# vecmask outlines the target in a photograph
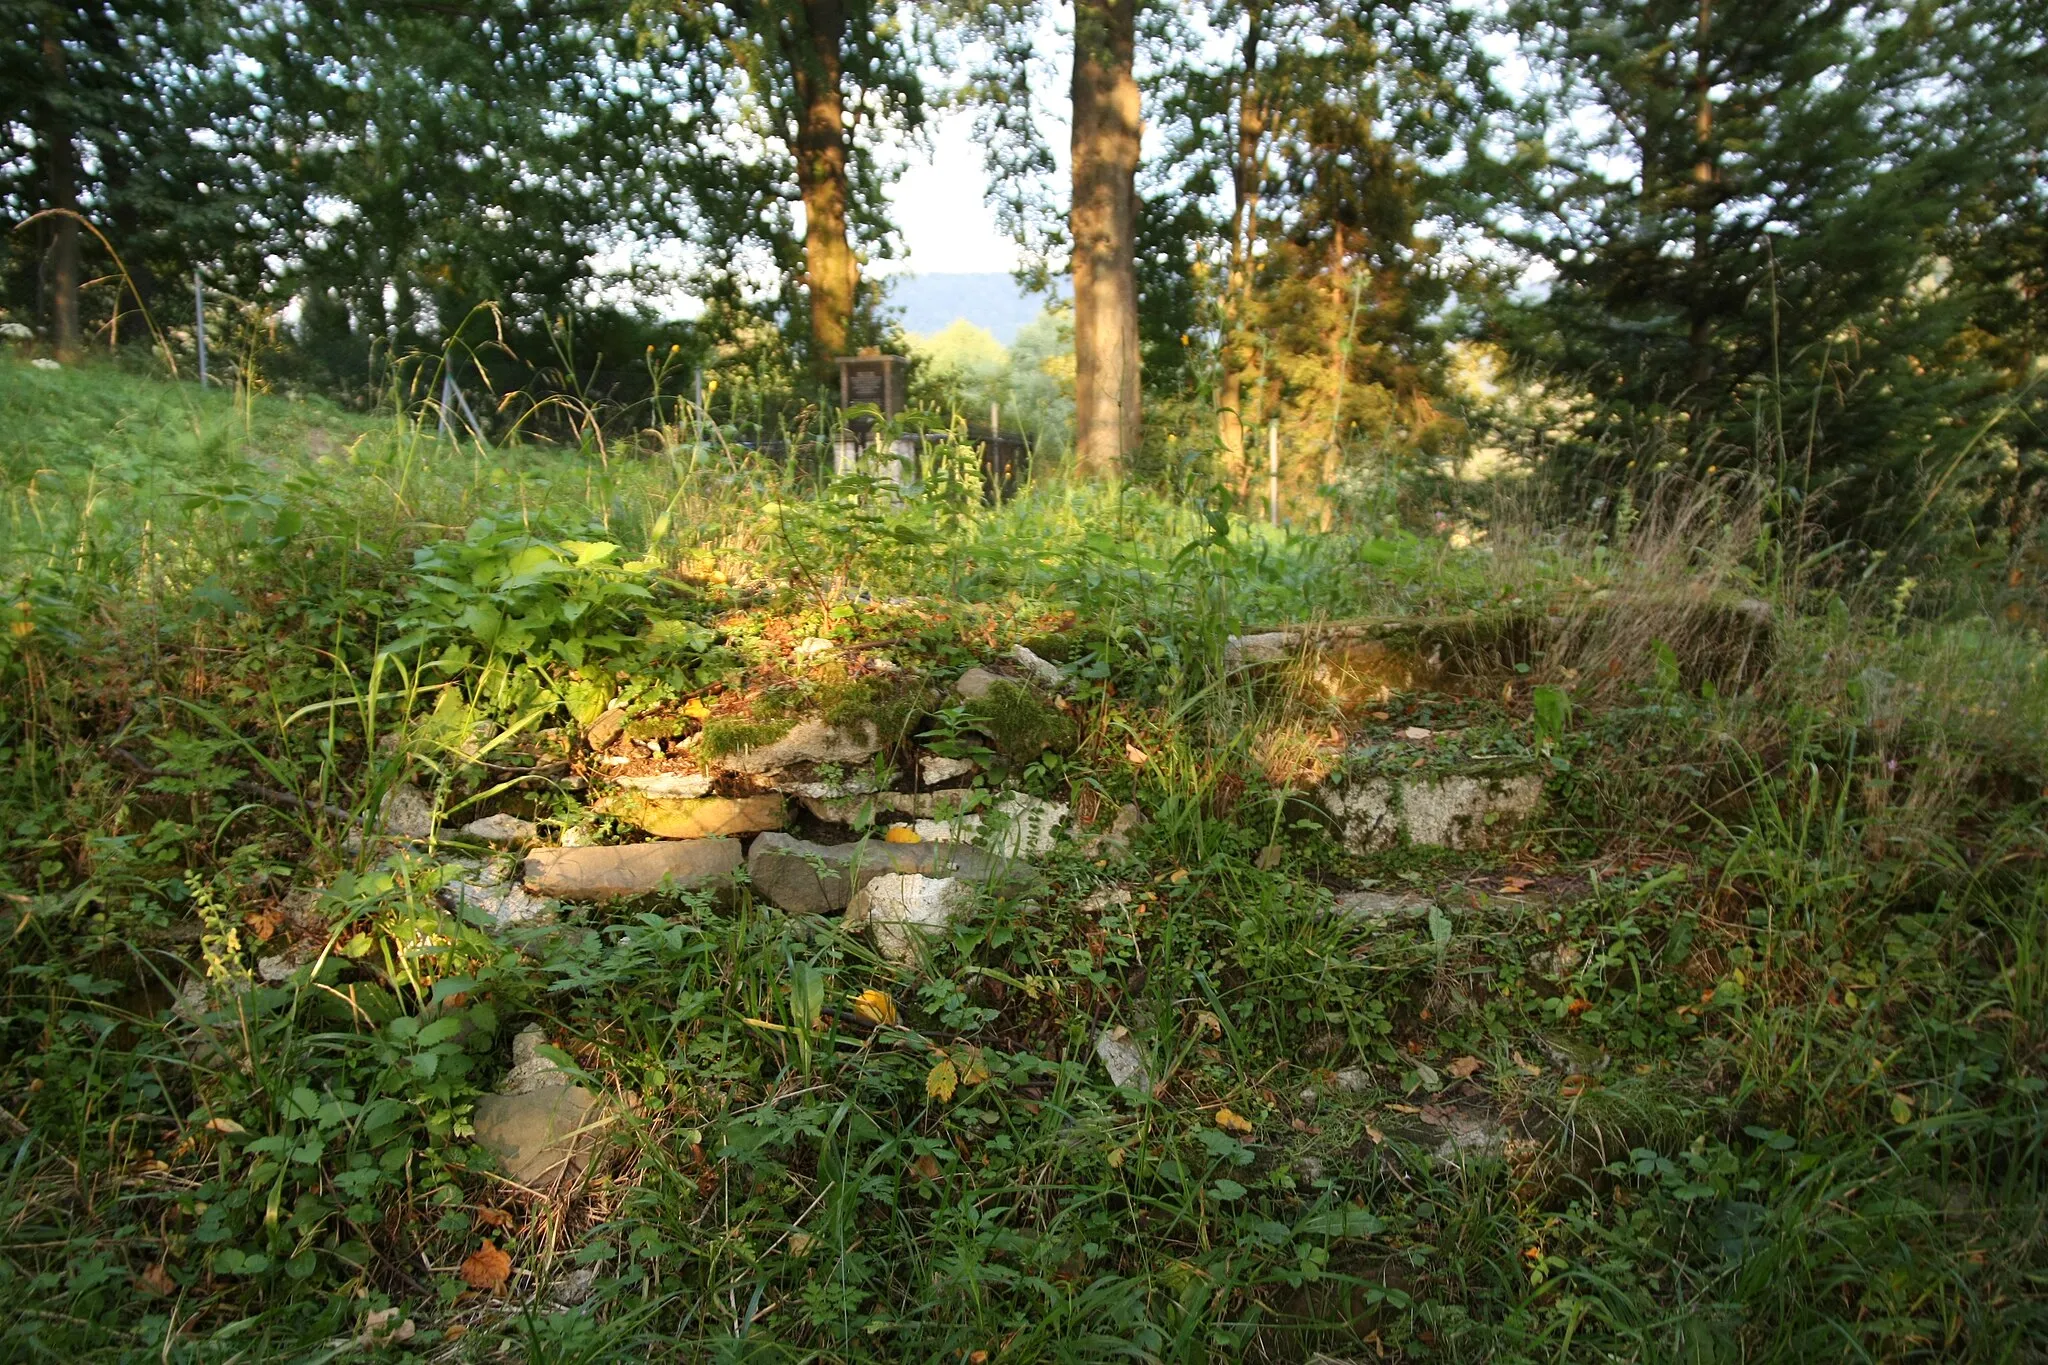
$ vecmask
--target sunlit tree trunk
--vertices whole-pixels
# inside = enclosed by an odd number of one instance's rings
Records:
[[[1076,394],[1075,436],[1077,470],[1097,478],[1115,472],[1139,444],[1140,388],[1136,274],[1136,176],[1140,146],[1140,97],[1134,74],[1135,0],[1076,0],[1075,47],[1072,93],[1072,201],[1070,221],[1075,318]]]
[[[1688,338],[1690,383],[1700,391],[1712,380],[1714,368],[1712,349],[1712,241],[1716,171],[1713,152],[1712,61],[1709,45],[1711,34],[1711,0],[1699,0],[1694,80],[1695,112],[1695,160],[1692,172],[1693,222],[1692,262],[1693,296]],[[1695,420],[1704,397],[1703,391],[1695,393]]]
[[[844,102],[841,79],[845,18],[840,0],[804,0],[808,48],[796,53],[795,85],[800,123],[796,151],[799,186],[806,214],[806,256],[812,361],[821,382],[835,374],[835,357],[846,353],[859,273],[848,233],[849,194]]]
[[[1265,112],[1258,76],[1266,6],[1258,2],[1248,5],[1236,100],[1237,134],[1232,166],[1233,196],[1227,284],[1224,294],[1219,382],[1217,392],[1219,454],[1225,475],[1243,496],[1250,484],[1246,431],[1251,427],[1246,380],[1258,360],[1250,325],[1252,242],[1258,230],[1257,215],[1263,171],[1259,149],[1264,134]]]
[[[77,153],[68,112],[68,69],[55,11],[49,11],[49,26],[42,38],[41,53],[48,86],[43,106],[46,113],[41,131],[49,208],[63,211],[49,220],[50,234],[46,272],[53,342],[59,358],[70,360],[80,349],[79,293],[81,266],[77,190]]]

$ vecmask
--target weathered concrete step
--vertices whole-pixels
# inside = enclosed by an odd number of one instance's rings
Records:
[[[1533,771],[1505,772],[1432,774],[1412,777],[1380,776],[1358,777],[1335,776],[1319,790],[1320,803],[1338,825],[1341,841],[1352,852],[1369,853],[1406,844],[1459,849],[1495,847],[1516,835],[1541,807],[1543,779]]]

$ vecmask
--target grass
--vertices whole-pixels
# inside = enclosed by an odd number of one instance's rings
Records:
[[[577,450],[468,448],[315,404],[197,394],[114,372],[0,366],[4,513],[0,850],[0,1356],[13,1359],[1036,1360],[2034,1360],[2048,1336],[2048,928],[2041,641],[1987,620],[1925,618],[1804,583],[1739,495],[1681,490],[1673,512],[1619,528],[1535,526],[1498,513],[1477,547],[1387,523],[1311,537],[1222,522],[1140,492],[1040,483],[998,511],[942,487],[906,501],[858,479],[823,490],[772,465],[672,443],[596,462]],[[1072,743],[1017,758],[1010,780],[1101,823],[1132,801],[1148,816],[1128,856],[1066,848],[1030,900],[985,903],[912,968],[881,961],[865,936],[738,901],[667,898],[503,933],[441,908],[442,850],[363,851],[348,832],[400,780],[455,805],[598,829],[562,777],[574,730],[614,704],[721,744],[855,695],[884,702],[1027,642],[1070,668]],[[1505,756],[1548,775],[1542,818],[1491,850],[1346,852],[1318,819],[1312,785],[1342,760],[1384,773],[1453,771]],[[1302,672],[1226,673],[1224,637],[1252,625],[1376,618],[1487,622],[1508,613],[1532,634],[1462,655],[1444,692],[1329,693]],[[525,1024],[538,1023],[618,1116],[583,1182],[552,1199],[511,1187],[469,1138]],[[1432,913],[1376,924],[1325,914],[1333,893],[1362,885],[1428,895]],[[1111,1086],[1093,1046],[1109,1026],[1129,1028],[1156,1082],[1150,1095]],[[1770,606],[1769,668],[1718,667],[1753,617],[1715,605],[1748,595]],[[1456,1165],[1433,1153],[1462,1114],[1494,1126],[1496,1150]],[[458,1270],[486,1239],[512,1257],[502,1289],[472,1289]],[[867,989],[890,994],[903,1026],[870,1031],[845,1004]],[[278,981],[255,969],[284,940],[323,950]],[[1570,696],[1567,720],[1536,725],[1538,687]],[[791,647],[816,636],[845,654],[800,665]]]

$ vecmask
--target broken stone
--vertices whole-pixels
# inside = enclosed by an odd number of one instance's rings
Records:
[[[650,798],[695,799],[708,795],[712,789],[712,780],[708,775],[694,772],[665,772],[651,775],[618,777],[611,780],[618,787]]]
[[[470,839],[503,847],[520,847],[538,841],[538,826],[533,822],[503,812],[472,821],[461,827],[461,834]]]
[[[625,708],[613,707],[601,714],[585,731],[585,742],[592,751],[599,751],[610,747],[624,729],[629,714]]]
[[[386,792],[379,811],[378,828],[383,834],[393,837],[424,840],[431,837],[435,828],[434,810],[430,799],[410,782],[395,785]]]
[[[964,672],[954,685],[954,692],[964,699],[973,701],[984,700],[994,686],[1008,680],[986,669],[975,667]]]
[[[860,827],[872,824],[879,813],[907,815],[915,819],[943,818],[959,812],[974,793],[967,791],[953,790],[938,792],[904,793],[887,792],[837,797],[800,796],[802,803],[813,816],[824,822]]]
[[[863,769],[853,773],[830,777],[819,777],[814,770],[808,777],[797,777],[788,773],[778,772],[762,779],[777,790],[804,800],[832,801],[862,795],[879,794],[893,779],[893,774],[885,781],[870,770]]]
[[[712,838],[693,840],[660,841],[630,845],[535,850],[527,855],[522,869],[527,891],[571,901],[603,901],[635,897],[663,890],[693,890],[727,884],[742,859],[738,840]]]
[[[1459,775],[1413,780],[1379,778],[1323,787],[1324,806],[1339,823],[1345,847],[1354,853],[1372,852],[1402,844],[1468,849],[1482,848],[1512,832],[1537,811],[1542,792],[1542,779],[1534,773],[1492,777]]]
[[[581,1175],[598,1128],[609,1119],[599,1098],[586,1089],[569,1081],[557,1063],[537,1053],[546,1036],[538,1027],[529,1027],[513,1039],[513,1065],[497,1093],[480,1098],[472,1115],[477,1142],[496,1157],[505,1174],[526,1188],[544,1190]]]
[[[1020,644],[1013,647],[1010,657],[1041,685],[1054,690],[1064,690],[1068,684],[1066,676],[1058,666],[1043,658],[1027,647]]]
[[[1135,1042],[1128,1027],[1119,1026],[1101,1031],[1094,1047],[1113,1084],[1118,1087],[1150,1093],[1152,1083],[1145,1053]]]
[[[975,899],[973,886],[954,877],[929,877],[917,874],[884,873],[867,881],[849,900],[846,919],[847,928],[871,927],[879,953],[886,959],[905,966],[917,962],[922,938],[944,932],[954,916],[971,909]]]
[[[784,827],[783,799],[778,794],[734,799],[712,797],[689,799],[647,797],[634,793],[620,793],[601,800],[596,808],[661,839],[683,840],[746,835]]]
[[[1127,803],[1120,807],[1107,830],[1097,833],[1081,843],[1080,848],[1086,855],[1097,856],[1113,853],[1120,854],[1129,851],[1130,836],[1145,824],[1146,817],[1137,803]]]
[[[1377,923],[1383,923],[1396,918],[1418,918],[1426,916],[1435,903],[1429,899],[1409,894],[1364,890],[1343,893],[1337,896],[1332,907],[1332,914]]]
[[[722,758],[719,765],[729,771],[747,774],[766,774],[806,764],[855,764],[864,763],[884,746],[874,723],[865,720],[854,730],[839,729],[818,718],[802,721],[775,741]]]
[[[918,763],[919,781],[926,786],[935,786],[970,775],[977,771],[978,765],[971,759],[946,757],[938,755],[926,754],[920,756]]]
[[[1227,637],[1223,652],[1223,661],[1226,669],[1255,665],[1285,662],[1293,658],[1301,651],[1302,637],[1298,632],[1279,631]]]
[[[1339,1069],[1333,1076],[1333,1085],[1339,1093],[1355,1094],[1368,1092],[1372,1087],[1370,1075],[1365,1069],[1356,1067]]]
[[[757,895],[788,913],[822,915],[845,910],[855,892],[875,877],[887,874],[958,878],[970,884],[997,882],[1011,886],[1022,884],[1035,874],[1028,865],[998,859],[971,845],[932,843],[892,843],[879,839],[839,845],[818,844],[777,833],[765,833],[756,838],[747,855],[748,875]]]
[[[970,843],[1007,858],[1041,856],[1053,850],[1058,830],[1069,814],[1068,804],[1050,802],[1022,793],[1012,792],[997,800],[987,813],[972,812],[939,819],[918,819],[913,826],[921,839],[937,842]]]
[[[1443,1167],[1461,1170],[1474,1163],[1504,1159],[1514,1136],[1507,1125],[1489,1105],[1441,1101],[1424,1104],[1417,1115],[1386,1114],[1381,1121],[1387,1136],[1422,1147]]]
[[[528,893],[526,889],[513,880],[502,865],[493,860],[482,863],[457,863],[462,871],[439,889],[438,897],[447,908],[459,914],[466,907],[480,911],[500,928],[555,919],[556,910],[552,903]]]

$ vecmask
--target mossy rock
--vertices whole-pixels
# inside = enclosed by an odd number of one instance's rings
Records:
[[[1048,749],[1063,751],[1071,749],[1079,737],[1076,724],[1035,689],[1015,682],[999,681],[991,685],[984,696],[967,704],[968,712],[997,753],[1012,763],[1027,763]]]
[[[702,732],[702,746],[707,758],[723,758],[775,743],[793,728],[792,723],[786,720],[756,721],[737,718],[715,718],[705,722]]]
[[[883,681],[863,680],[832,689],[821,696],[823,720],[841,733],[860,734],[870,726],[886,745],[898,745],[911,739],[934,700],[930,688],[920,680],[906,676]]]

